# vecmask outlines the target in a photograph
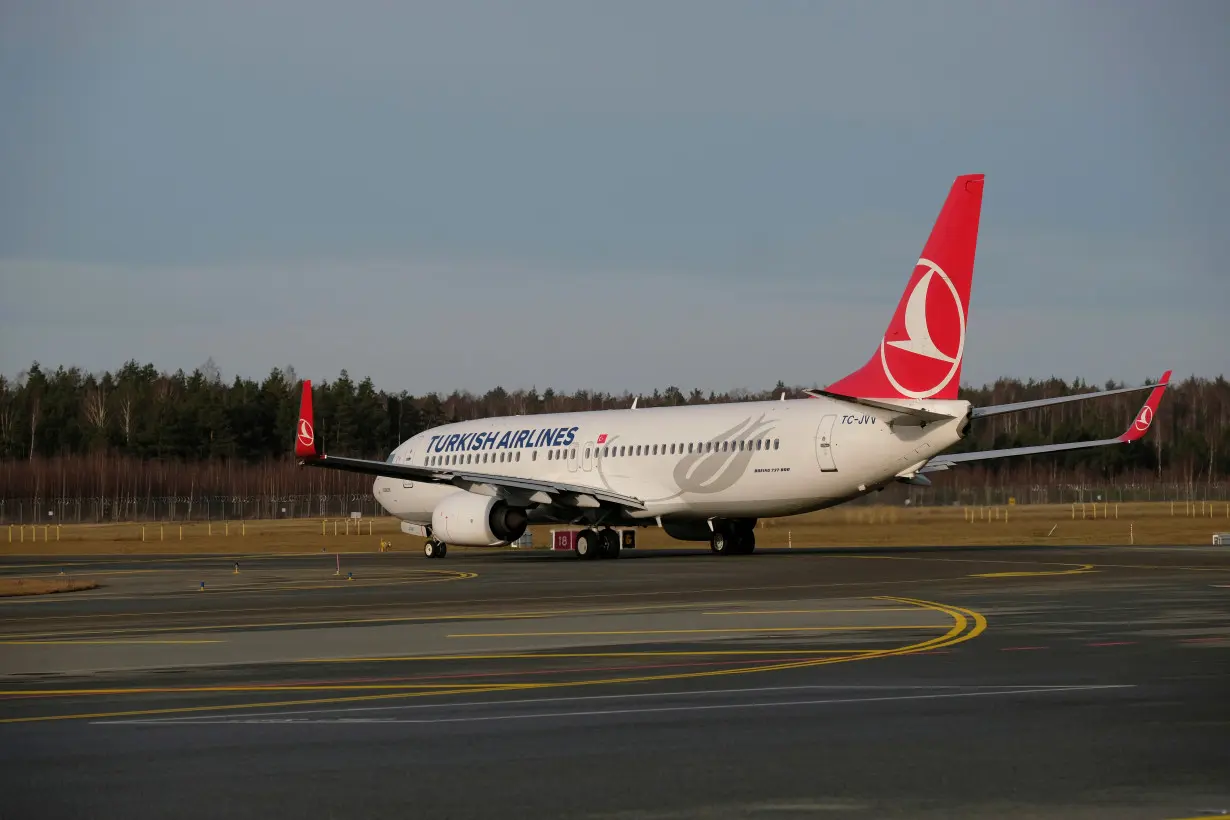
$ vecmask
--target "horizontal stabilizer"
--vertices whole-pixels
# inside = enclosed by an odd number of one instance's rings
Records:
[[[807,395],[818,398],[825,397],[873,408],[885,410],[922,422],[945,421],[956,418],[956,416],[938,413],[922,408],[890,401],[849,396],[823,389],[809,389],[804,391]]]

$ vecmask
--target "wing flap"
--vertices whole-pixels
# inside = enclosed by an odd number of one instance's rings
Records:
[[[300,459],[302,465],[340,470],[391,478],[431,483],[450,484],[469,491],[484,484],[499,489],[524,492],[531,500],[534,493],[545,493],[554,499],[577,506],[593,506],[577,499],[590,498],[597,502],[604,502],[642,511],[646,506],[638,499],[591,486],[472,472],[450,468],[435,468],[368,460],[321,455]]]

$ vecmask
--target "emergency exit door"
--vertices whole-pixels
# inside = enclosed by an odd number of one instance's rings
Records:
[[[832,438],[837,416],[832,414],[823,417],[817,430],[815,442],[816,450],[816,458],[822,472],[834,472],[838,470],[833,453]]]

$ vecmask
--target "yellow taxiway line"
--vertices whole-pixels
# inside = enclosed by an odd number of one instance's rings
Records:
[[[348,696],[231,704],[213,704],[196,706],[8,718],[0,719],[0,723],[22,723],[67,720],[94,720],[129,717],[261,709],[406,699],[422,697],[509,691],[670,681],[789,670],[878,658],[916,654],[962,643],[980,635],[987,627],[986,618],[977,611],[945,604],[905,598],[877,596],[875,600],[884,600],[938,612],[953,618],[953,626],[942,635],[904,646],[839,655],[834,657],[813,658],[752,667],[573,681],[523,682],[483,685],[452,685],[434,689],[407,692],[401,691]]]

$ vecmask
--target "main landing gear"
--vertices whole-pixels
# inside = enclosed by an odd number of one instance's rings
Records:
[[[600,530],[584,529],[576,535],[575,550],[577,558],[584,560],[619,558],[621,550],[620,534],[611,528],[604,528]]]
[[[719,555],[744,555],[751,554],[755,548],[755,520],[719,520],[713,522],[714,526],[710,541],[711,551]]]
[[[430,559],[437,558],[444,558],[447,553],[447,544],[432,537],[428,539],[424,547],[424,551],[425,557]]]

